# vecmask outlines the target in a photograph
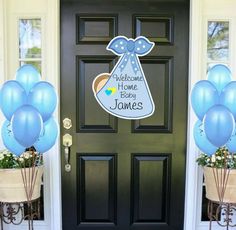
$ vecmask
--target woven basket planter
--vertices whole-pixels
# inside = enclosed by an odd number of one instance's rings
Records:
[[[43,166],[39,166],[39,167],[32,168],[18,169],[0,169],[0,202],[14,202],[12,203],[19,202],[23,202],[28,201],[28,198],[30,198],[30,200],[34,200],[40,197],[40,193],[42,177],[43,173]],[[32,179],[34,176],[33,182],[32,184]],[[25,191],[28,191],[28,197],[27,196],[27,192]],[[22,176],[23,173],[23,178]]]
[[[210,167],[203,167],[206,189],[206,197],[210,200],[219,202],[220,201],[218,193],[218,191],[222,192],[223,189],[224,193],[223,200],[220,200],[226,203],[236,203],[236,169],[227,170],[221,169],[214,169]],[[224,183],[222,183],[227,175],[228,175],[226,186],[224,186]],[[216,179],[218,177],[218,185],[217,187]]]

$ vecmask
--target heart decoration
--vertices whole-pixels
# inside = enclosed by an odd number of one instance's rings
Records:
[[[105,91],[106,95],[109,96],[115,94],[117,90],[116,89],[115,87],[110,87],[106,90]]]
[[[112,90],[108,89],[106,90],[105,91],[106,95],[109,96],[112,94]]]

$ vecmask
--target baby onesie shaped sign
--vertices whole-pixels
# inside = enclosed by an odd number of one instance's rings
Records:
[[[112,39],[108,45],[107,50],[111,51],[120,57],[117,63],[111,73],[103,73],[98,75],[93,82],[93,91],[96,99],[102,108],[114,116],[125,119],[140,119],[148,117],[152,115],[155,109],[155,107],[147,82],[140,62],[138,56],[143,56],[149,53],[154,46],[154,43],[149,41],[146,37],[140,36],[135,39],[128,39],[123,36],[119,36]]]

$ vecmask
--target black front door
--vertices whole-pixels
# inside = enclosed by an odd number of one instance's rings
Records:
[[[68,130],[61,126],[61,135],[68,133],[73,136],[73,143],[70,150],[70,156],[71,172],[65,172],[64,150],[62,146],[62,193],[63,215],[63,230],[108,230],[112,229],[123,230],[182,230],[184,218],[185,161],[186,147],[187,101],[188,73],[188,48],[189,4],[183,1],[125,0],[86,0],[70,1],[61,1],[61,120],[67,117],[72,120],[72,127]],[[94,97],[92,90],[92,81],[99,74],[103,72],[110,72],[118,59],[115,55],[105,49],[108,43],[116,35],[123,35],[129,38],[134,38],[142,34],[155,43],[155,47],[147,56],[140,58],[147,81],[156,107],[155,113],[151,117],[137,121],[119,119],[108,114],[100,107]]]

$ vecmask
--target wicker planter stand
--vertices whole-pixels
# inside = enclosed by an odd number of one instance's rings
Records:
[[[209,229],[212,230],[212,222],[215,221],[219,226],[224,227],[228,230],[230,226],[231,227],[236,227],[236,223],[233,222],[233,215],[236,210],[236,169],[227,169],[225,168],[219,169],[207,167],[203,167],[206,189],[206,196],[209,200],[208,205],[208,215],[210,222]]]
[[[209,200],[208,205],[208,217],[210,220],[209,230],[212,230],[212,222],[215,221],[219,226],[224,227],[228,230],[233,227],[236,227],[236,223],[233,219],[234,212],[236,211],[236,204],[230,203],[221,203]]]
[[[28,220],[28,229],[33,230],[33,220],[37,214],[37,210],[35,208],[34,201],[38,199],[40,196],[41,183],[43,172],[43,165],[38,167],[25,168],[17,169],[0,169],[0,211],[1,229],[3,230],[3,223],[8,224],[13,224],[17,225],[21,224],[23,220]],[[27,205],[27,212],[24,211],[24,205]]]
[[[0,202],[0,230],[4,230],[4,224],[8,224],[19,225],[25,220],[28,221],[28,229],[33,230],[33,220],[35,219],[39,219],[41,214],[40,213],[40,199],[36,199],[38,200],[33,200],[29,202],[28,201],[20,203],[14,203]]]

